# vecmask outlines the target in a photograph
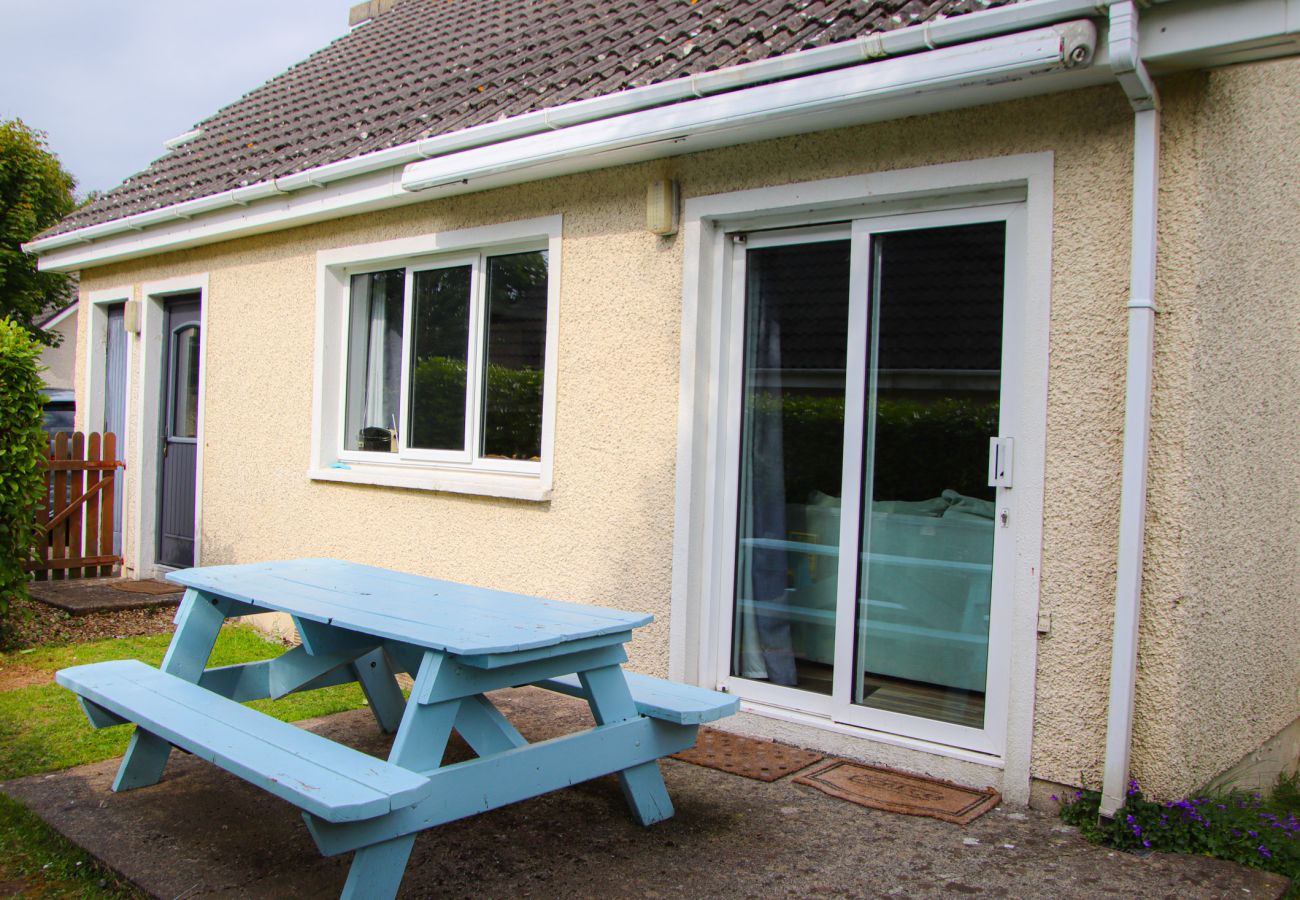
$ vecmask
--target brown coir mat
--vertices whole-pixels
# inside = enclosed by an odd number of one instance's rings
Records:
[[[698,733],[696,746],[672,755],[675,759],[769,783],[823,760],[825,755],[770,741],[755,739],[709,728],[701,728]]]
[[[794,783],[812,786],[829,795],[868,807],[905,814],[931,817],[964,826],[996,806],[1002,800],[999,793],[990,788],[980,790],[964,787],[948,782],[842,760],[832,760],[827,764],[794,779]]]
[[[113,589],[129,593],[138,593],[154,595],[164,595],[184,592],[184,587],[167,582],[154,580],[121,580],[110,585]]]

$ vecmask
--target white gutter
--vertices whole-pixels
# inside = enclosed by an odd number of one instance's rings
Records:
[[[1100,815],[1109,820],[1124,804],[1129,781],[1143,567],[1155,318],[1156,239],[1160,122],[1158,94],[1139,56],[1137,11],[1131,1],[1111,5],[1109,47],[1111,66],[1135,111],[1128,352],[1115,611],[1106,744]]]
[[[461,193],[668,156],[946,108],[975,105],[1030,93],[1047,84],[1036,77],[1089,66],[1096,42],[1096,26],[1089,20],[1080,20],[874,63],[777,82],[653,110],[620,116],[410,164],[401,177],[401,187],[409,192],[439,189],[439,194]]]
[[[446,154],[758,84],[853,65],[880,58],[928,50],[1047,25],[1074,18],[1099,15],[1109,5],[1107,0],[1026,0],[1020,3],[953,18],[939,20],[813,49],[581,101],[444,134],[306,170],[302,172],[90,226],[23,244],[25,252],[40,254],[114,235],[236,206]]]

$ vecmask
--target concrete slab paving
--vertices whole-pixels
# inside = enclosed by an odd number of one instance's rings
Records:
[[[791,783],[790,777],[764,784],[674,760],[660,763],[677,811],[673,819],[647,829],[632,822],[614,777],[607,777],[425,832],[417,836],[401,897],[853,897],[982,895],[995,897],[1276,898],[1288,886],[1285,878],[1203,858],[1156,854],[1141,858],[1092,846],[1058,820],[1039,811],[999,808],[965,827],[863,808]],[[58,830],[155,897],[337,897],[351,857],[321,858],[296,809],[193,757],[175,752],[161,784],[120,794],[109,791],[117,760],[0,784],[0,790],[23,802]],[[498,692],[493,699],[531,741],[587,727],[591,721],[582,703],[530,688]],[[375,755],[385,756],[389,739],[380,735],[368,711],[358,710],[299,724]],[[469,751],[457,743],[448,757],[465,758]]]
[[[117,589],[114,585],[122,583],[123,579],[115,577],[33,581],[28,586],[30,595],[33,599],[65,611],[74,616],[85,615],[91,613],[179,606],[183,593],[180,587],[160,582],[167,587],[177,589],[169,593],[158,594],[141,592],[129,592]]]

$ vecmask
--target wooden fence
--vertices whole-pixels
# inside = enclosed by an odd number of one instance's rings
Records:
[[[123,559],[114,553],[113,541],[115,494],[118,486],[117,471],[125,465],[117,458],[116,435],[112,433],[59,433],[51,437],[46,476],[46,486],[36,520],[41,529],[36,550],[36,559],[28,565],[36,580],[110,576]]]

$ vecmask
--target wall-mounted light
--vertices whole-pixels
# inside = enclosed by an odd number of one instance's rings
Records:
[[[659,180],[651,183],[647,188],[646,222],[647,230],[654,234],[664,236],[675,234],[678,230],[679,210],[679,188],[677,182],[672,180]]]
[[[123,310],[123,328],[129,334],[139,335],[140,331],[140,302],[132,300],[124,303]]]

